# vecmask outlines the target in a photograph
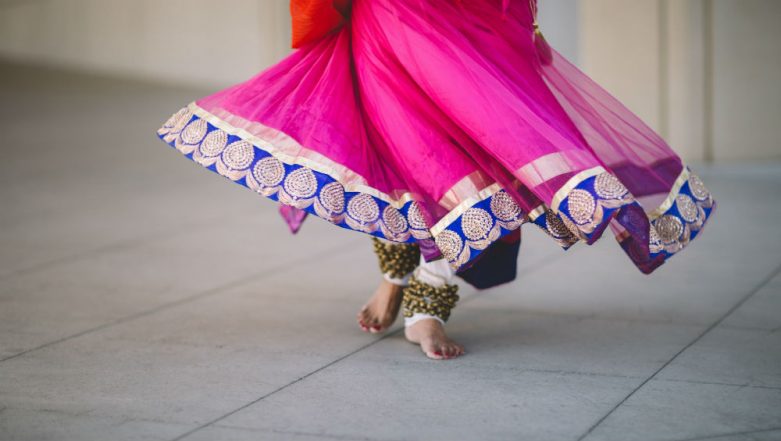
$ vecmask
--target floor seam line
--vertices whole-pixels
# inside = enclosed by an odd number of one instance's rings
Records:
[[[746,431],[738,432],[725,433],[712,435],[700,436],[692,438],[680,439],[674,441],[706,441],[710,439],[718,438],[723,437],[741,435],[747,435],[768,432],[776,431],[781,430],[781,427],[776,427],[772,428]]]
[[[203,429],[215,424],[236,413],[252,406],[267,398],[324,370],[384,340],[401,332],[405,328],[401,328],[387,333],[381,337],[350,352],[316,369],[293,381],[278,388],[215,419],[174,438],[169,441],[179,441]],[[519,275],[526,275],[545,267],[563,257],[563,255],[558,255],[542,261],[542,262],[524,271],[519,273]],[[477,297],[475,293],[462,300],[462,305]]]
[[[668,366],[680,355],[702,339],[706,335],[725,320],[765,286],[773,280],[781,271],[781,265],[779,265],[757,285],[753,288],[719,318],[690,342],[677,352],[668,360],[635,388],[595,423],[582,435],[576,441],[582,441],[587,437],[611,415],[637,392],[658,375],[663,370]]]
[[[675,379],[658,379],[655,381],[660,381],[678,383],[697,384],[704,385],[725,386],[755,389],[777,390],[781,390],[781,386],[769,386],[759,385],[745,384],[741,384],[718,382],[699,381],[695,380]]]
[[[213,425],[265,399],[312,376],[346,359],[359,352],[372,346],[385,339],[401,332],[401,329],[394,331],[386,334],[379,338],[361,346],[331,361],[308,373],[261,396],[250,402],[249,402],[191,430],[172,439],[171,441],[178,441],[203,429]]]
[[[166,310],[218,294],[224,291],[244,285],[263,277],[277,273],[278,274],[282,268],[288,267],[292,267],[292,263],[285,263],[287,264],[272,267],[243,278],[238,279],[193,295],[146,310],[105,323],[40,345],[30,349],[0,359],[0,363],[6,362],[33,352],[93,333],[97,332]],[[308,263],[327,255],[339,254],[351,250],[347,247],[343,248],[335,247],[335,249],[328,249],[304,259],[299,260],[293,263],[297,264]]]
[[[374,438],[362,437],[360,438],[348,435],[337,435],[325,433],[319,433],[298,431],[274,429],[253,428],[240,426],[236,426],[224,424],[217,424],[213,427],[228,429],[250,432],[257,433],[273,433],[323,437],[333,439],[349,441],[393,441],[392,439],[384,438]]]

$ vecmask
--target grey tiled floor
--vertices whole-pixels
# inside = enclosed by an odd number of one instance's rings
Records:
[[[448,326],[453,336],[467,346],[468,355],[450,362],[429,361],[396,330],[383,338],[362,334],[352,319],[378,277],[368,238],[311,218],[297,236],[290,236],[275,211],[276,205],[191,163],[155,139],[156,126],[181,105],[207,92],[2,65],[0,69],[0,422],[0,440],[419,440],[764,440],[781,440],[781,236],[776,225],[781,213],[781,164],[697,167],[721,205],[701,238],[649,278],[634,269],[611,238],[564,252],[532,227],[526,228],[517,282],[479,293],[464,287],[465,298]]]

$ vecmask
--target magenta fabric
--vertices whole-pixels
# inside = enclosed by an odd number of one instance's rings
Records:
[[[363,186],[391,197],[411,197],[419,204],[429,226],[433,226],[493,183],[501,186],[526,214],[542,207],[558,210],[562,190],[578,173],[601,167],[619,180],[648,214],[671,193],[685,166],[665,141],[616,100],[535,35],[535,0],[353,0],[350,19],[336,32],[300,48],[275,65],[247,81],[197,101],[197,106],[254,135],[256,122],[293,138],[297,144],[286,146],[285,155],[317,163],[339,182]],[[648,254],[649,218],[632,227],[615,225],[615,232],[627,231],[642,243],[636,252]],[[303,220],[303,213],[282,211],[295,231]]]
[[[354,0],[351,21],[339,33],[294,52],[286,59],[247,82],[197,101],[206,110],[222,109],[251,121],[260,121],[292,136],[304,146],[354,170],[382,192],[415,191],[425,200],[428,211],[436,218],[444,214],[437,202],[458,181],[478,169],[510,190],[514,171],[544,155],[562,151],[585,152],[576,156],[580,169],[539,185],[524,182],[534,195],[516,195],[524,208],[530,211],[541,202],[549,203],[562,182],[577,171],[603,165],[617,174],[636,196],[669,188],[683,167],[674,151],[646,125],[559,54],[551,65],[541,66],[534,46],[531,9],[525,0],[509,2],[508,19],[502,20],[501,2],[492,0],[421,0],[413,1]]]

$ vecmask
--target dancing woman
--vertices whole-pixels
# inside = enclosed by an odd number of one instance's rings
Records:
[[[591,245],[609,229],[631,261],[644,273],[650,273],[698,236],[715,205],[708,189],[659,135],[549,46],[536,25],[537,0],[292,0],[293,46],[298,50],[249,80],[193,102],[173,115],[157,133],[162,139],[199,164],[280,203],[280,212],[295,233],[307,215],[317,216],[339,226],[372,235],[384,279],[357,318],[364,331],[386,331],[401,308],[405,319],[405,335],[433,359],[451,358],[463,354],[463,348],[446,337],[443,327],[458,300],[456,276],[480,289],[514,280],[522,224],[535,224],[565,249],[579,242]]]

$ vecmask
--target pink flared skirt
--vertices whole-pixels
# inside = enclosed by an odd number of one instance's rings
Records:
[[[427,259],[446,258],[457,271],[468,269],[499,242],[516,240],[523,223],[536,224],[565,249],[578,242],[592,243],[610,230],[630,259],[642,271],[648,274],[698,236],[716,204],[701,180],[655,132],[554,50],[546,51],[535,29],[535,1],[513,0],[505,10],[501,0],[354,0],[346,24],[318,40],[307,44],[249,80],[193,102],[173,115],[158,132],[162,139],[199,164],[282,204],[282,213],[294,230],[307,214],[317,216],[339,226],[398,242],[418,242]]]

